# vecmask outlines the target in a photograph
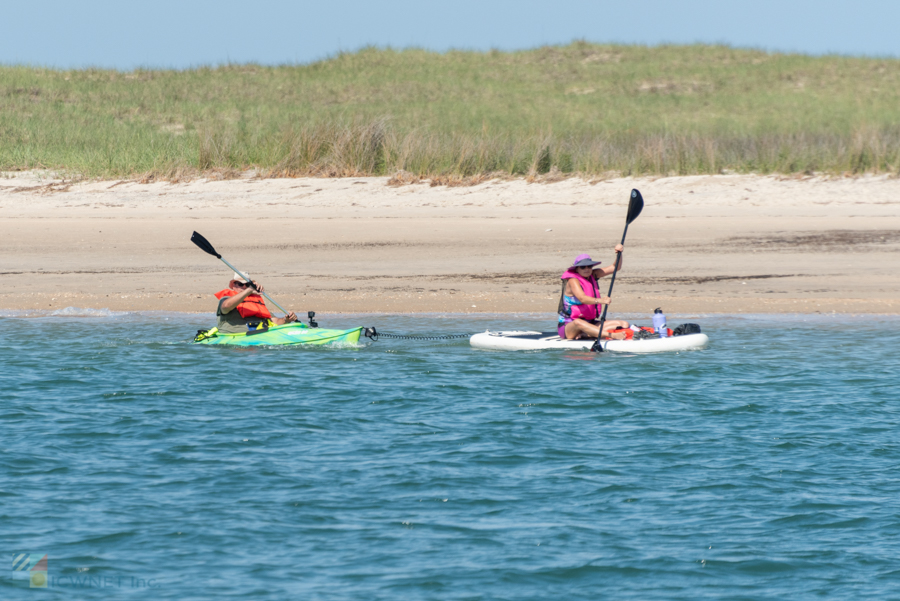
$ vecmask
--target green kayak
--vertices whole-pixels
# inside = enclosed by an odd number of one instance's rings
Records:
[[[197,344],[242,346],[291,345],[321,345],[335,343],[358,343],[363,327],[347,330],[340,330],[316,328],[311,328],[305,324],[297,322],[288,324],[272,326],[267,329],[236,334],[220,333],[216,328],[199,331],[193,342]]]

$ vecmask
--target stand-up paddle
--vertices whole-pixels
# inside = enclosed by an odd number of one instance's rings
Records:
[[[245,275],[223,258],[214,248],[209,241],[202,236],[198,232],[194,231],[191,237],[192,242],[205,252],[219,259],[240,276],[255,290],[260,292],[251,280]],[[261,295],[271,302],[286,315],[289,313],[269,296],[266,292],[262,292]]]
[[[641,194],[637,189],[632,189],[631,194],[626,221],[621,243],[623,246],[627,235],[628,225],[634,221],[642,211],[644,204]],[[599,352],[605,352],[601,342],[602,332],[608,309],[608,305],[605,305],[601,316],[598,335],[596,340],[592,346],[590,351]],[[616,275],[619,267],[621,257],[621,253],[616,254],[615,270],[612,275],[609,290],[607,296],[611,298]]]

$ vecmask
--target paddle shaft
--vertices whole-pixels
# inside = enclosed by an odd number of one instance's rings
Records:
[[[249,278],[232,265],[226,260],[220,256],[218,258],[236,273],[249,283],[250,283],[250,286],[256,289],[255,285],[249,280]],[[275,301],[265,292],[260,292],[261,295],[271,302],[280,310],[286,315],[289,313]]]
[[[616,256],[615,269],[612,275],[609,290],[607,296],[611,298],[612,293],[615,280],[621,259],[621,253],[617,251]],[[600,328],[601,334],[606,317],[609,304],[604,306],[600,321]],[[628,224],[626,224],[621,243],[624,246],[625,239],[627,234]]]
[[[639,216],[643,209],[644,203],[643,199],[640,193],[637,189],[632,189],[629,204],[625,227],[623,233],[621,244],[623,248],[627,234],[628,226]],[[591,348],[592,351],[599,352],[604,351],[601,341],[603,327],[605,323],[608,308],[608,304],[604,306],[601,318],[597,337]],[[621,261],[621,252],[617,252],[615,267],[612,276],[608,294],[607,296],[611,298],[611,296],[616,277]]]
[[[601,316],[597,338],[590,350],[598,352],[604,352],[601,340],[603,328],[606,318],[609,304],[605,305]],[[616,253],[615,269],[612,275],[609,290],[607,296],[611,298],[616,276],[621,262],[621,252]],[[629,223],[626,221],[621,243],[624,246],[626,236]]]

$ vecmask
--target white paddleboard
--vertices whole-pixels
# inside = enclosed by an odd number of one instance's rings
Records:
[[[518,331],[488,331],[471,336],[470,341],[471,346],[479,349],[511,351],[516,350],[590,350],[594,340],[565,340],[560,338],[556,332]],[[633,340],[602,340],[603,350],[615,352],[646,353],[679,351],[703,348],[709,341],[707,334],[699,333],[679,336]]]

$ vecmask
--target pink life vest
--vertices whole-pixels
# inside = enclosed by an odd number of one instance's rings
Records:
[[[560,305],[560,309],[561,323],[568,323],[577,318],[589,321],[596,321],[599,317],[598,305],[586,305],[581,303],[573,296],[568,296],[565,292],[566,279],[576,279],[582,287],[582,291],[587,295],[595,298],[599,298],[599,286],[596,277],[592,274],[590,280],[584,278],[576,273],[569,271],[565,271],[560,277],[564,284],[562,297]]]

